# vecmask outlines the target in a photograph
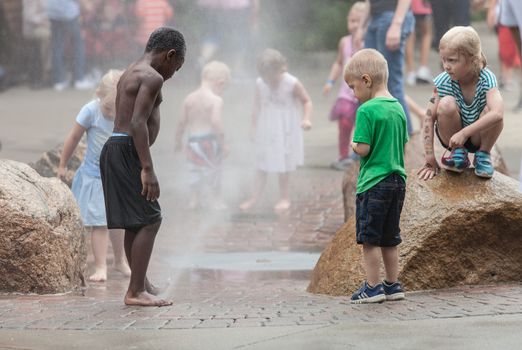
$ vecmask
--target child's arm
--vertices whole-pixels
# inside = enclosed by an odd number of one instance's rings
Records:
[[[211,116],[211,123],[214,134],[217,136],[220,149],[222,149],[225,155],[228,151],[225,144],[224,137],[224,131],[222,121],[222,114],[223,102],[222,98],[217,98],[215,103],[212,109]]]
[[[76,122],[73,127],[69,134],[64,142],[63,148],[61,153],[60,160],[57,172],[57,177],[61,179],[61,180],[65,180],[65,177],[67,168],[67,164],[70,158],[77,146],[86,130],[83,126]]]
[[[352,142],[351,145],[353,152],[363,157],[367,156],[369,154],[370,150],[370,145],[365,143],[362,143]]]
[[[453,148],[458,147],[462,147],[468,138],[481,132],[496,126],[503,121],[504,108],[503,105],[503,100],[499,91],[498,88],[491,88],[486,95],[486,105],[487,111],[477,120],[471,124],[465,127],[451,137],[449,141],[449,147]]]
[[[422,130],[423,118],[425,112],[409,95],[405,95],[405,99],[409,109],[418,119]]]
[[[391,51],[395,51],[399,49],[401,40],[401,30],[404,19],[406,15],[410,8],[411,0],[398,0],[396,6],[391,24],[387,32],[386,39],[386,47]]]
[[[418,172],[419,179],[427,180],[433,178],[441,170],[435,158],[434,149],[434,126],[436,119],[436,112],[439,99],[438,93],[435,87],[435,89],[432,96],[429,101],[427,108],[422,130],[422,138],[424,147],[425,159],[425,164]]]
[[[342,55],[344,44],[346,37],[343,37],[338,44],[338,51],[336,59],[332,65],[328,78],[323,88],[323,94],[326,95],[330,92],[335,82],[339,77],[342,73],[343,67],[343,57]]]
[[[297,81],[294,88],[294,94],[301,102],[303,106],[303,111],[302,128],[305,130],[309,130],[312,126],[311,122],[311,118],[313,106],[311,99],[309,95],[302,84],[298,81]]]
[[[182,112],[182,116],[178,124],[178,125],[175,137],[175,152],[177,152],[181,151],[182,147],[182,140],[184,132],[188,122],[187,102],[186,101],[183,103]]]

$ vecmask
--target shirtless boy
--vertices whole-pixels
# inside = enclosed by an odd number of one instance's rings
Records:
[[[159,106],[162,101],[161,89],[164,82],[173,76],[183,65],[186,50],[184,37],[181,33],[169,27],[160,27],[151,34],[142,57],[130,65],[123,74],[118,84],[116,102],[116,113],[113,134],[103,147],[100,158],[100,169],[105,198],[108,229],[125,228],[124,247],[131,270],[130,283],[123,302],[128,305],[151,306],[171,306],[172,302],[157,297],[153,287],[147,281],[146,274],[156,235],[162,220],[161,211],[158,201],[160,189],[153,166],[150,149],[159,132],[160,120]]]
[[[221,162],[227,151],[225,144],[222,117],[223,100],[221,96],[230,79],[230,70],[226,64],[217,61],[213,61],[203,66],[201,84],[199,88],[188,95],[183,103],[183,113],[176,134],[176,151],[181,151],[183,134],[187,131],[186,151],[190,170],[191,197],[189,208],[194,209],[200,204],[203,187],[208,187],[213,191],[214,209],[225,209],[226,205],[221,198]]]

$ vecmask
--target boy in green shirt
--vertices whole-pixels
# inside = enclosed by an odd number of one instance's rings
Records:
[[[398,279],[398,246],[401,242],[399,223],[405,195],[404,145],[408,140],[406,117],[403,109],[397,100],[387,90],[388,68],[385,58],[377,50],[365,49],[356,53],[347,64],[344,78],[361,103],[356,115],[356,125],[352,145],[353,151],[361,156],[359,177],[357,182],[356,215],[356,233],[357,243],[363,245],[363,262],[367,279],[359,290],[352,295],[351,302],[356,304],[382,302],[386,300],[397,300],[404,299],[404,291]],[[380,267],[381,253],[384,264],[386,276],[382,283],[380,279]]]

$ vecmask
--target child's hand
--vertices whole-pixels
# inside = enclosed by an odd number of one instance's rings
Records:
[[[58,167],[57,172],[57,176],[60,180],[65,181],[66,177],[67,170],[66,167]]]
[[[468,138],[463,131],[464,130],[460,130],[451,137],[449,141],[449,147],[452,149],[460,147],[463,147],[465,143]]]
[[[432,179],[440,172],[440,168],[434,156],[433,156],[426,158],[426,162],[424,165],[418,172],[418,178],[424,180],[428,180]]]
[[[304,121],[303,119],[301,126],[303,130],[310,130],[312,126],[312,124],[310,120],[305,119]]]
[[[333,85],[331,84],[333,83],[328,82],[324,85],[323,90],[323,95],[328,95],[331,90]]]

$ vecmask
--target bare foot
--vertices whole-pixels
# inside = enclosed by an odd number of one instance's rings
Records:
[[[256,199],[250,199],[242,203],[239,207],[240,210],[245,211],[250,210],[248,209],[252,208],[256,201],[254,200]]]
[[[289,209],[291,204],[289,200],[285,199],[282,199],[278,201],[274,207],[275,210],[278,211],[285,210]]]
[[[131,275],[131,271],[126,261],[122,261],[118,263],[115,263],[114,265],[114,269],[118,271],[124,275],[125,277],[129,277]]]
[[[145,291],[140,293],[133,297],[129,291],[128,291],[124,298],[124,302],[126,305],[141,306],[155,306],[159,307],[172,305],[174,303],[171,301],[162,299],[155,296]]]
[[[155,286],[146,278],[145,281],[145,288],[148,293],[152,295],[156,296],[161,292],[160,288],[159,288]]]
[[[89,281],[94,282],[105,282],[107,279],[107,271],[106,267],[102,268],[97,268],[95,269],[95,273],[91,275],[88,279]]]

